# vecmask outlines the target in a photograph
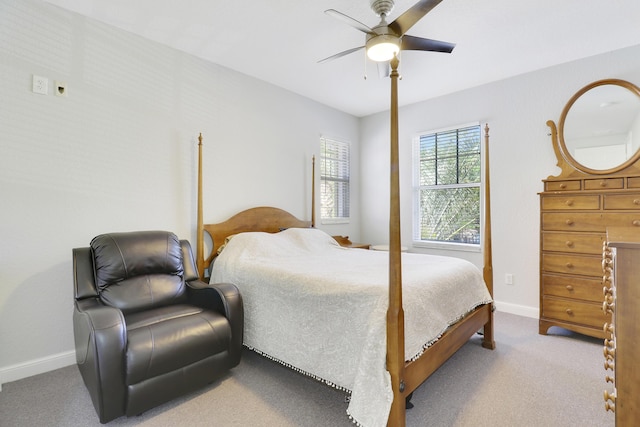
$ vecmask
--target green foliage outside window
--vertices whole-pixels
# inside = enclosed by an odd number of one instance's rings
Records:
[[[418,221],[417,240],[475,244],[480,244],[481,134],[480,125],[419,136],[418,171],[417,205]]]

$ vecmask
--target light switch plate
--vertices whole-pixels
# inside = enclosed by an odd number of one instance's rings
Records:
[[[35,93],[46,95],[48,94],[48,78],[40,76],[34,75],[33,76],[32,91]]]

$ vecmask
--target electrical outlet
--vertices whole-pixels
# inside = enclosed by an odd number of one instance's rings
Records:
[[[54,92],[56,96],[62,97],[66,97],[67,95],[67,86],[65,82],[55,81],[54,84]]]
[[[33,74],[32,89],[34,93],[46,95],[48,94],[48,78],[40,76],[34,75]]]
[[[508,273],[506,274],[505,275],[505,283],[508,285],[513,285],[513,275]]]

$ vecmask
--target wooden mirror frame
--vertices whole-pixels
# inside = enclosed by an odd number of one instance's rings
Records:
[[[640,157],[640,150],[638,150],[623,163],[610,169],[593,169],[581,164],[570,153],[565,143],[564,134],[565,121],[571,108],[582,95],[594,88],[606,85],[615,85],[626,89],[635,94],[640,98],[640,89],[634,84],[624,80],[616,79],[605,79],[593,82],[585,86],[572,96],[562,111],[557,129],[555,123],[551,120],[547,121],[547,125],[550,127],[554,151],[558,160],[557,166],[561,168],[562,171],[559,177],[567,177],[586,174],[587,175],[607,175],[620,173],[624,171],[633,170],[640,172],[640,168],[637,164]]]

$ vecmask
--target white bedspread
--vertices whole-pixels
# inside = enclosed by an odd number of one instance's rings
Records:
[[[317,229],[289,229],[276,234],[260,233],[241,233],[231,239],[213,265],[211,282],[231,282],[238,286],[243,297],[245,314],[244,344],[267,356],[336,387],[351,391],[351,399],[347,412],[357,424],[369,427],[385,426],[393,397],[388,373],[385,368],[386,358],[386,312],[388,304],[388,252],[341,248],[330,235]],[[405,315],[405,353],[407,360],[417,357],[450,326],[474,308],[491,300],[479,270],[471,263],[455,258],[402,253],[403,306]]]

